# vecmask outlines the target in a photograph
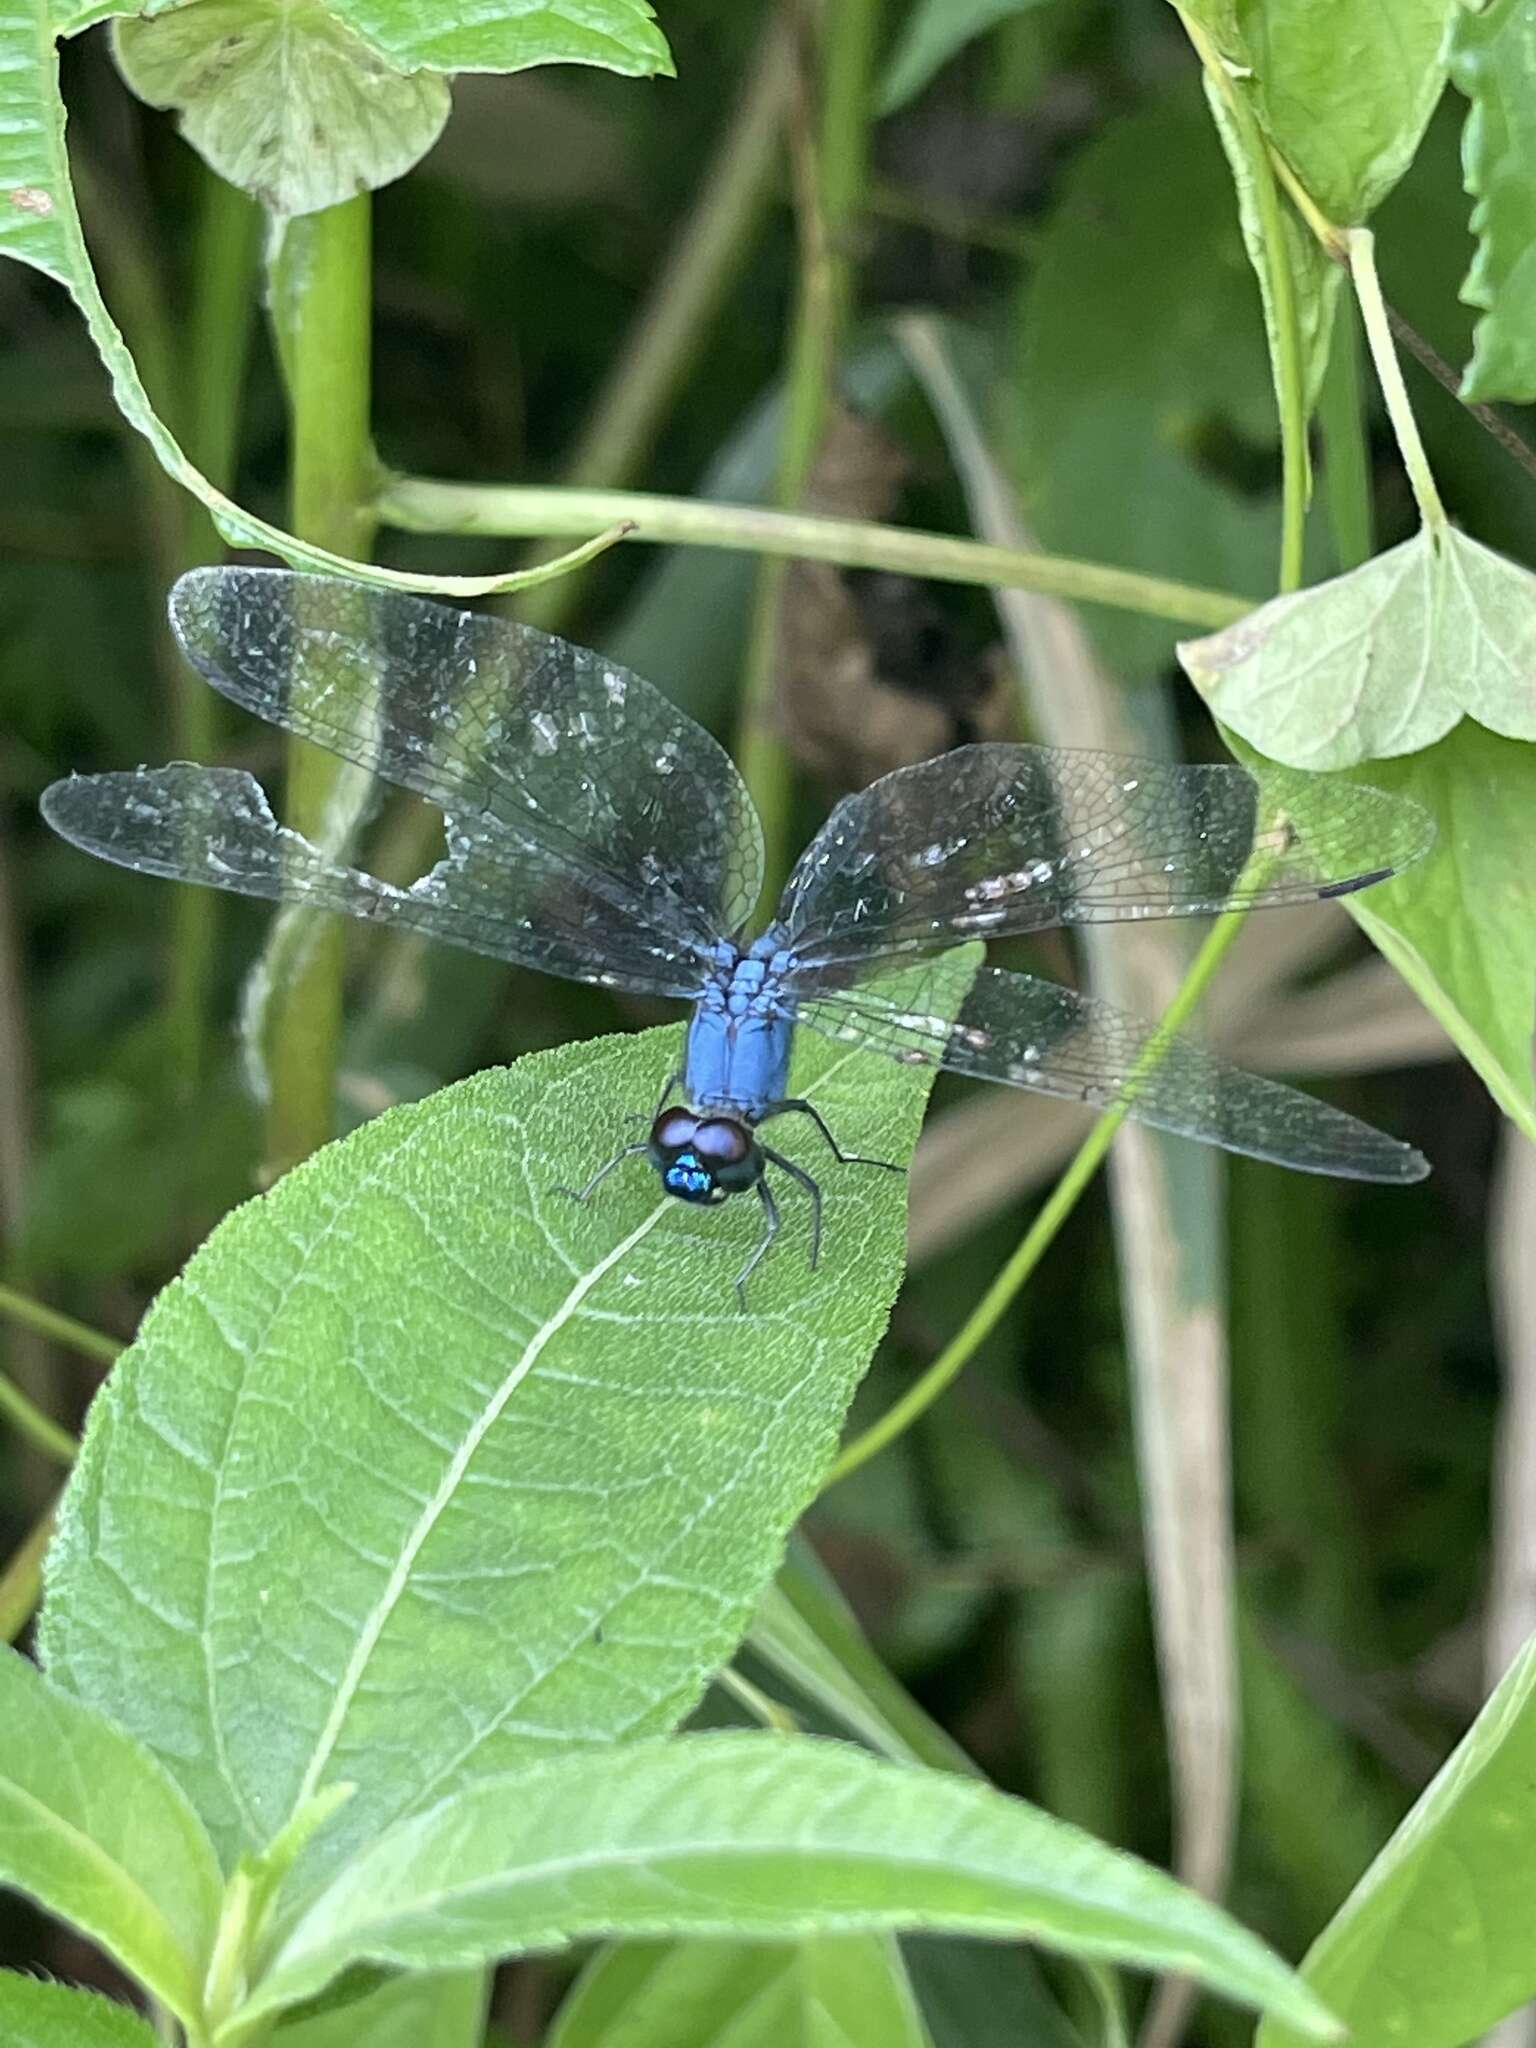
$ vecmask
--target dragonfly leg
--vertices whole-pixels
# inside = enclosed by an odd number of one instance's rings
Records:
[[[590,1198],[602,1181],[618,1167],[630,1158],[648,1153],[650,1148],[648,1142],[638,1142],[625,1147],[598,1170],[584,1187],[579,1190],[559,1186],[555,1191],[566,1195],[583,1204]]]
[[[822,1192],[820,1186],[810,1174],[773,1148],[762,1146],[760,1150],[764,1159],[784,1171],[808,1193],[812,1204],[811,1249],[809,1263],[812,1270],[817,1267],[821,1238],[822,1212]]]
[[[904,1170],[898,1163],[890,1162],[864,1155],[851,1154],[844,1151],[820,1112],[812,1102],[803,1098],[788,1098],[770,1104],[754,1121],[758,1125],[774,1117],[789,1113],[800,1113],[809,1117],[825,1140],[838,1162],[844,1164],[865,1164],[899,1172]]]
[[[760,1178],[755,1184],[763,1209],[766,1221],[764,1234],[736,1278],[735,1287],[741,1311],[746,1312],[746,1283],[769,1250],[780,1229],[780,1218],[777,1204],[765,1180]]]
[[[639,1112],[627,1113],[626,1120],[635,1123],[643,1123],[648,1129],[656,1122],[673,1091],[683,1078],[683,1070],[679,1068],[671,1073],[662,1088],[652,1111],[649,1115]]]

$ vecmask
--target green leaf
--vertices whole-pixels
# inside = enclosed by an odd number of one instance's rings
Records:
[[[435,143],[451,110],[448,84],[434,71],[402,75],[342,24],[320,0],[203,0],[161,16],[115,23],[114,46],[119,66],[132,90],[153,106],[177,109],[182,133],[214,171],[283,216],[308,214],[386,184],[406,173]]]
[[[903,1953],[936,2048],[1070,2048],[1085,2048],[1085,2044],[1046,1987],[1040,1966],[1030,1952],[1015,1946],[949,1937],[914,1937],[903,1940]]]
[[[200,2011],[201,1982],[218,1918],[221,1886],[210,1842],[180,1791],[145,1748],[89,1708],[54,1689],[28,1661],[7,1647],[0,1658],[0,1883],[12,1885],[95,1940],[184,2021]]]
[[[975,1767],[949,1736],[923,1712],[870,1647],[832,1579],[820,1569],[808,1547],[802,1545],[789,1557],[759,1605],[747,1638],[749,1648],[780,1678],[828,1715],[836,1725],[893,1760],[970,1773]]]
[[[1237,18],[1251,75],[1238,80],[1268,136],[1330,220],[1340,226],[1363,224],[1409,166],[1445,82],[1445,39],[1460,0],[1308,0],[1238,0]]]
[[[444,71],[510,72],[541,64],[580,63],[634,76],[673,73],[672,59],[649,0],[482,0],[470,9],[423,6],[419,0],[333,0],[333,11],[402,70],[424,65]]]
[[[96,1994],[4,1970],[0,1975],[0,2037],[8,2048],[157,2048],[156,2035],[134,2011]]]
[[[268,549],[294,567],[346,573],[376,585],[468,597],[514,588],[528,579],[519,573],[487,578],[425,578],[354,562],[311,545],[246,512],[218,490],[191,463],[153,409],[128,350],[104,302],[86,250],[69,174],[54,36],[60,26],[81,26],[116,9],[95,9],[78,21],[73,13],[59,20],[44,0],[20,0],[0,16],[0,254],[26,263],[63,285],[79,309],[111,379],[114,400],[126,421],[147,439],[166,472],[206,507],[220,534],[234,546]],[[579,557],[562,558],[568,567]]]
[[[1041,5],[1043,0],[913,0],[878,86],[876,97],[877,112],[889,115],[916,98],[936,75],[960,50],[1002,21]]]
[[[775,1945],[721,1942],[637,1943],[612,1946],[589,1963],[558,2015],[545,2048],[931,2048],[898,1948],[887,1935],[814,1936]]]
[[[1165,1875],[977,1782],[877,1761],[849,1746],[805,1738],[750,1734],[683,1738],[570,1757],[471,1787],[390,1830],[342,1871],[287,1935],[245,2009],[230,2023],[229,2040],[360,1960],[428,1968],[556,1947],[602,1935],[685,1935],[762,1940],[826,1933],[921,1928],[1035,1941],[1068,1954],[1183,1972],[1231,1998],[1279,2013],[1320,2039],[1333,2031],[1327,2012],[1258,1939]]]
[[[1192,83],[1188,94],[1114,123],[1074,161],[1025,292],[1012,388],[1020,395],[1000,424],[1018,438],[1011,462],[1042,547],[1261,597],[1272,588],[1279,533],[1279,495],[1228,478],[1218,458],[1235,446],[1249,469],[1251,449],[1267,459],[1277,440],[1261,319],[1221,152]],[[1086,613],[1110,665],[1124,675],[1155,668],[1170,657],[1177,633],[1160,620],[1093,609]]]
[[[1471,221],[1478,248],[1461,293],[1466,302],[1485,310],[1475,329],[1474,352],[1461,387],[1464,399],[1536,400],[1536,8],[1527,0],[1492,0],[1479,11],[1461,9],[1451,38],[1450,79],[1471,102],[1464,133],[1463,162],[1466,189],[1475,201]]]
[[[1336,768],[1414,752],[1442,738],[1466,715],[1507,738],[1536,739],[1536,575],[1462,534],[1448,530],[1437,540],[1425,531],[1340,577],[1276,599],[1218,633],[1179,646],[1180,661],[1216,715],[1268,758],[1306,769]]]
[[[1351,2048],[1458,2048],[1536,1994],[1536,1946],[1531,1942],[1530,1872],[1536,1857],[1536,1810],[1529,1796],[1536,1765],[1536,1647],[1534,1642],[1519,1655],[1469,1732],[1312,1949],[1303,1966],[1304,1977],[1347,2023]],[[1289,2048],[1296,2036],[1276,2021],[1261,2029],[1258,2048]]]
[[[323,2011],[287,2018],[276,2038],[279,2048],[482,2048],[490,1986],[486,1972],[473,1970],[441,1975],[414,1974],[393,1978],[364,1996]]]
[[[762,1233],[755,1201],[704,1212],[662,1197],[646,1165],[635,1160],[583,1208],[564,1196],[624,1143],[678,1061],[676,1028],[539,1054],[383,1116],[320,1154],[227,1219],[158,1301],[97,1402],[61,1513],[42,1632],[51,1671],[160,1751],[207,1820],[227,1862],[277,1833],[312,1794],[339,1780],[359,1788],[302,1859],[309,1872],[464,1782],[563,1747],[664,1731],[688,1711],[737,1642],[830,1458],[848,1401],[885,1322],[903,1267],[905,1190],[900,1176],[830,1163],[814,1130],[786,1130],[783,1148],[823,1178],[826,1200],[824,1260],[809,1272],[804,1204],[786,1205],[785,1230],[740,1313],[732,1280]],[[915,1141],[927,1076],[804,1033],[794,1077],[852,1149],[903,1160]],[[956,998],[975,962],[955,955]]]
[[[400,73],[419,70],[509,72],[544,64],[581,63],[630,75],[673,74],[672,61],[649,0],[479,0],[473,8],[452,10],[420,5],[420,0],[328,0],[325,9],[340,29],[365,40]],[[217,0],[55,0],[46,10],[54,34],[72,35],[90,25],[115,16],[158,17],[190,7],[217,4]]]
[[[1360,779],[1414,797],[1436,816],[1440,834],[1434,854],[1412,874],[1349,900],[1354,918],[1447,1029],[1501,1109],[1536,1143],[1536,1080],[1532,1066],[1536,1024],[1536,867],[1530,858],[1531,818],[1536,815],[1536,748],[1497,737],[1466,720],[1449,737],[1425,753],[1372,766]]]
[[[1281,230],[1279,254],[1272,250],[1261,219],[1255,173],[1232,115],[1211,79],[1204,80],[1207,101],[1233,175],[1244,242],[1259,285],[1276,392],[1280,389],[1279,328],[1273,262],[1284,262],[1288,272],[1301,354],[1305,409],[1309,415],[1315,409],[1331,351],[1333,324],[1345,274],[1290,207],[1280,208]]]

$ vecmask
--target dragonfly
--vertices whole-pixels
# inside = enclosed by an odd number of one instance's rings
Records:
[[[721,745],[654,686],[603,655],[521,624],[338,578],[231,565],[188,572],[169,595],[170,625],[194,669],[239,707],[438,808],[445,853],[408,886],[381,878],[277,820],[257,779],[240,768],[183,764],[64,778],[42,795],[45,820],[74,845],[131,870],[385,923],[557,977],[691,1004],[680,1056],[640,1141],[625,1144],[576,1192],[583,1202],[625,1161],[646,1158],[669,1196],[704,1207],[753,1191],[764,1228],[735,1282],[738,1299],[780,1231],[779,1174],[809,1197],[811,1266],[822,1243],[820,1183],[763,1136],[779,1118],[806,1118],[841,1164],[890,1166],[844,1150],[814,1102],[790,1092],[791,1055],[799,1028],[903,1062],[1126,1111],[1147,1125],[1293,1168],[1368,1181],[1411,1183],[1429,1170],[1420,1153],[1327,1103],[1225,1063],[1195,1043],[1056,982],[984,964],[955,1010],[939,967],[958,945],[1087,925],[1297,904],[1379,884],[1427,851],[1434,825],[1416,804],[1370,787],[1278,771],[1262,783],[1239,766],[1180,764],[1026,744],[975,743],[895,771],[837,803],[796,864],[766,929],[747,935],[763,886],[763,832],[747,788]]]

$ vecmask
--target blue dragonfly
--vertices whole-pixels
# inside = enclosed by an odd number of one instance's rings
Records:
[[[839,1162],[885,1166],[844,1151],[813,1103],[788,1091],[797,1027],[901,1061],[1128,1111],[1147,1124],[1290,1167],[1362,1180],[1413,1182],[1429,1170],[1420,1154],[1325,1103],[1222,1062],[1193,1043],[1046,979],[982,966],[955,1016],[925,985],[938,958],[961,943],[1101,922],[1195,915],[1341,895],[1383,880],[1425,852],[1434,828],[1418,806],[1367,787],[1278,772],[1261,784],[1236,765],[1180,765],[1021,744],[973,744],[890,774],[839,803],[797,862],[767,930],[744,937],[763,882],[762,830],[744,783],[720,746],[649,683],[599,654],[512,622],[334,578],[224,566],[185,574],[170,593],[170,624],[193,667],[234,704],[440,809],[446,852],[409,887],[387,882],[277,822],[258,782],[244,770],[184,764],[62,779],[43,793],[43,816],[66,840],[129,869],[388,923],[555,976],[692,1004],[679,1065],[654,1109],[647,1138],[624,1146],[579,1191],[583,1201],[626,1159],[646,1157],[670,1196],[707,1206],[755,1190],[765,1228],[736,1282],[739,1298],[780,1228],[771,1168],[810,1197],[812,1265],[820,1246],[822,1191],[808,1171],[763,1140],[764,1125],[794,1113],[811,1120]]]

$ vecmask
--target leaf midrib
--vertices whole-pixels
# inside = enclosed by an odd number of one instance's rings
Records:
[[[653,1229],[665,1211],[660,1201],[640,1225],[576,1280],[555,1312],[544,1321],[524,1346],[522,1354],[463,1438],[432,1498],[427,1502],[401,1549],[380,1597],[362,1627],[291,1808],[294,1814],[314,1795],[371,1658],[392,1613],[405,1592],[416,1558],[456,1495],[471,1460],[551,1340],[564,1328],[599,1281]]]

